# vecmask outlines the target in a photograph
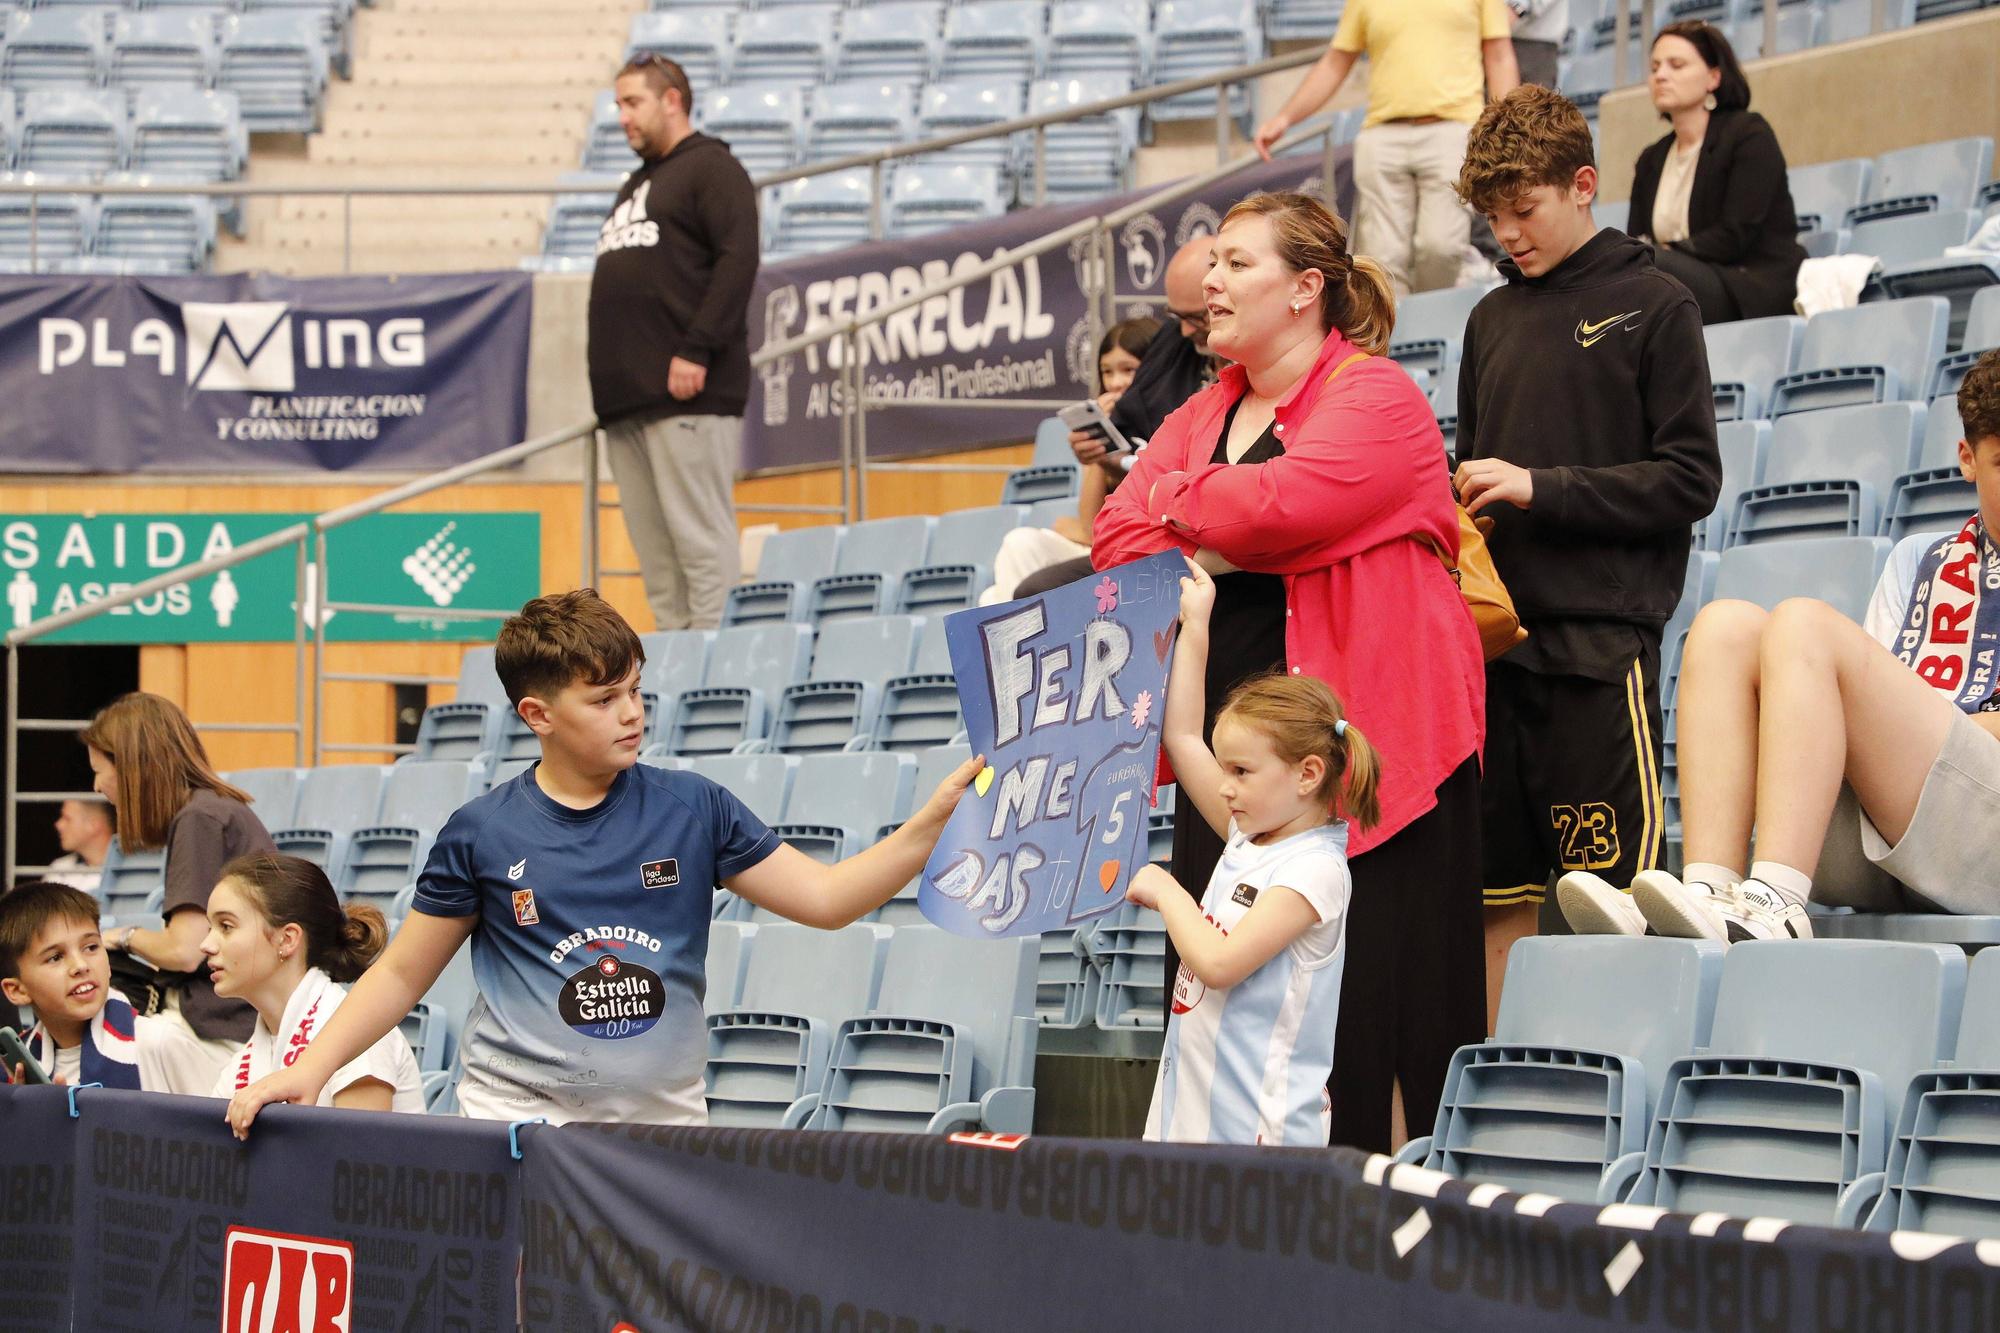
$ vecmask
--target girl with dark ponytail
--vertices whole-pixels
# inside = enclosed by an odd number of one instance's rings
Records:
[[[380,910],[368,905],[343,906],[325,873],[310,861],[282,854],[260,853],[238,858],[226,866],[208,901],[209,930],[200,947],[218,995],[246,1000],[258,1013],[256,1028],[239,1053],[226,1064],[213,1092],[228,1098],[254,1080],[293,1063],[346,997],[346,984],[358,978],[383,950],[389,934]],[[393,1030],[329,1080],[317,1104],[348,1109],[423,1112],[421,1073],[407,1039]]]

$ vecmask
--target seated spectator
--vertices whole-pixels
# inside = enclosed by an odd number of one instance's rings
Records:
[[[68,800],[63,802],[55,828],[63,853],[51,863],[47,880],[75,887],[88,893],[97,893],[101,880],[101,869],[108,855],[114,832],[112,808],[99,800]]]
[[[1656,264],[1685,285],[1698,301],[1705,324],[1792,313],[1803,250],[1799,244],[1784,155],[1767,120],[1748,109],[1751,98],[1748,82],[1726,37],[1710,24],[1688,20],[1664,27],[1652,46],[1650,85],[1654,105],[1673,130],[1640,153],[1631,190],[1628,231],[1656,245]]]
[[[1859,809],[1854,819],[1865,858],[1906,888],[1903,910],[2000,913],[2000,695],[1992,662],[2000,639],[2000,357],[1998,350],[1978,360],[1957,393],[1965,437],[1958,446],[1960,469],[1977,489],[1977,512],[1959,532],[1917,534],[1898,544],[1868,606],[1865,630],[1820,601],[1792,598],[1770,613],[1733,599],[1710,604],[1697,616],[1688,640],[1679,694],[1681,783],[1687,864],[1680,879],[1655,870],[1637,875],[1630,898],[1592,874],[1565,875],[1557,892],[1566,917],[1578,932],[1700,936],[1723,941],[1811,936],[1805,902],[1816,893],[1812,869],[1821,866],[1819,900],[1847,906],[1848,873],[1827,874],[1823,858],[1844,781]]]
[[[1090,532],[1107,494],[1122,480],[1133,454],[1108,454],[1102,441],[1084,431],[1072,433],[1072,445],[1083,467],[1077,516],[1062,515],[1050,528],[1020,527],[1006,534],[994,561],[995,584],[980,597],[983,605],[1011,599],[1023,578],[1061,562],[1083,560],[1087,573]],[[1123,321],[1107,329],[1098,346],[1098,404],[1108,415],[1127,390],[1144,354],[1161,325],[1149,318]]]
[[[381,911],[363,903],[344,908],[323,870],[304,859],[280,854],[254,854],[230,862],[208,899],[208,932],[200,944],[218,995],[247,1001],[259,1016],[252,1036],[215,1079],[211,1095],[227,1098],[289,1062],[335,1013],[348,994],[344,983],[356,980],[387,944],[388,928]],[[395,1027],[335,1073],[319,1092],[316,1105],[349,1109],[421,1113],[425,1110],[420,1069],[406,1037]]]
[[[98,902],[74,886],[49,881],[22,884],[0,899],[0,991],[12,1005],[33,1009],[37,1020],[23,1041],[36,1062],[54,1081],[74,1086],[89,1083],[130,1090],[206,1095],[212,1082],[214,1065],[185,1025],[162,1018],[141,1016],[111,988],[110,962],[102,941]],[[19,1068],[3,1071],[6,1078],[20,1079]]]

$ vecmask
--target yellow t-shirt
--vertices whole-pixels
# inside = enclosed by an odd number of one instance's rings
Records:
[[[1331,44],[1335,49],[1368,56],[1371,65],[1368,110],[1364,127],[1398,119],[1431,116],[1468,123],[1476,120],[1484,104],[1485,78],[1481,42],[1511,35],[1511,16],[1502,0],[1348,0]]]

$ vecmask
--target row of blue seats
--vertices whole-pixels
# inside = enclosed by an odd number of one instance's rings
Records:
[[[253,131],[315,131],[331,61],[321,12],[298,11],[232,13],[215,21],[212,47],[202,37],[208,16],[119,14],[91,9],[49,9],[15,13],[8,19],[0,46],[0,91],[23,95],[35,89],[88,87],[214,89],[238,94],[244,120]]]
[[[211,199],[192,195],[154,194],[102,197],[64,194],[37,196],[32,214],[26,196],[0,196],[0,272],[141,273],[189,273],[204,269],[215,248],[221,214]],[[144,173],[121,173],[107,179],[119,183],[157,183]]]
[[[148,173],[158,178],[208,182],[239,178],[248,160],[248,131],[236,92],[180,89],[102,89],[83,87],[53,87],[28,90],[17,115],[10,99],[0,96],[0,168],[32,173],[49,182],[94,180],[121,170]]]
[[[2000,949],[1967,957],[1954,946],[1855,940],[1759,941],[1724,947],[1708,941],[1583,937],[1525,939],[1510,954],[1495,1037],[1453,1056],[1433,1133],[1410,1143],[1398,1158],[1467,1178],[1577,1201],[1651,1205],[1682,1213],[1714,1212],[1822,1224],[2000,1238]]]

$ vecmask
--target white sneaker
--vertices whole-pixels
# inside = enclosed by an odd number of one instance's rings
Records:
[[[1709,939],[1727,943],[1748,939],[1811,939],[1813,935],[1808,913],[1762,882],[1750,878],[1731,888],[1715,889],[1700,883],[1685,884],[1665,871],[1644,871],[1635,877],[1633,895],[1647,922],[1660,936]]]
[[[1609,934],[1639,936],[1645,934],[1647,922],[1631,895],[1617,889],[1601,877],[1587,872],[1569,872],[1560,877],[1557,886],[1558,905],[1572,930],[1579,935]]]

